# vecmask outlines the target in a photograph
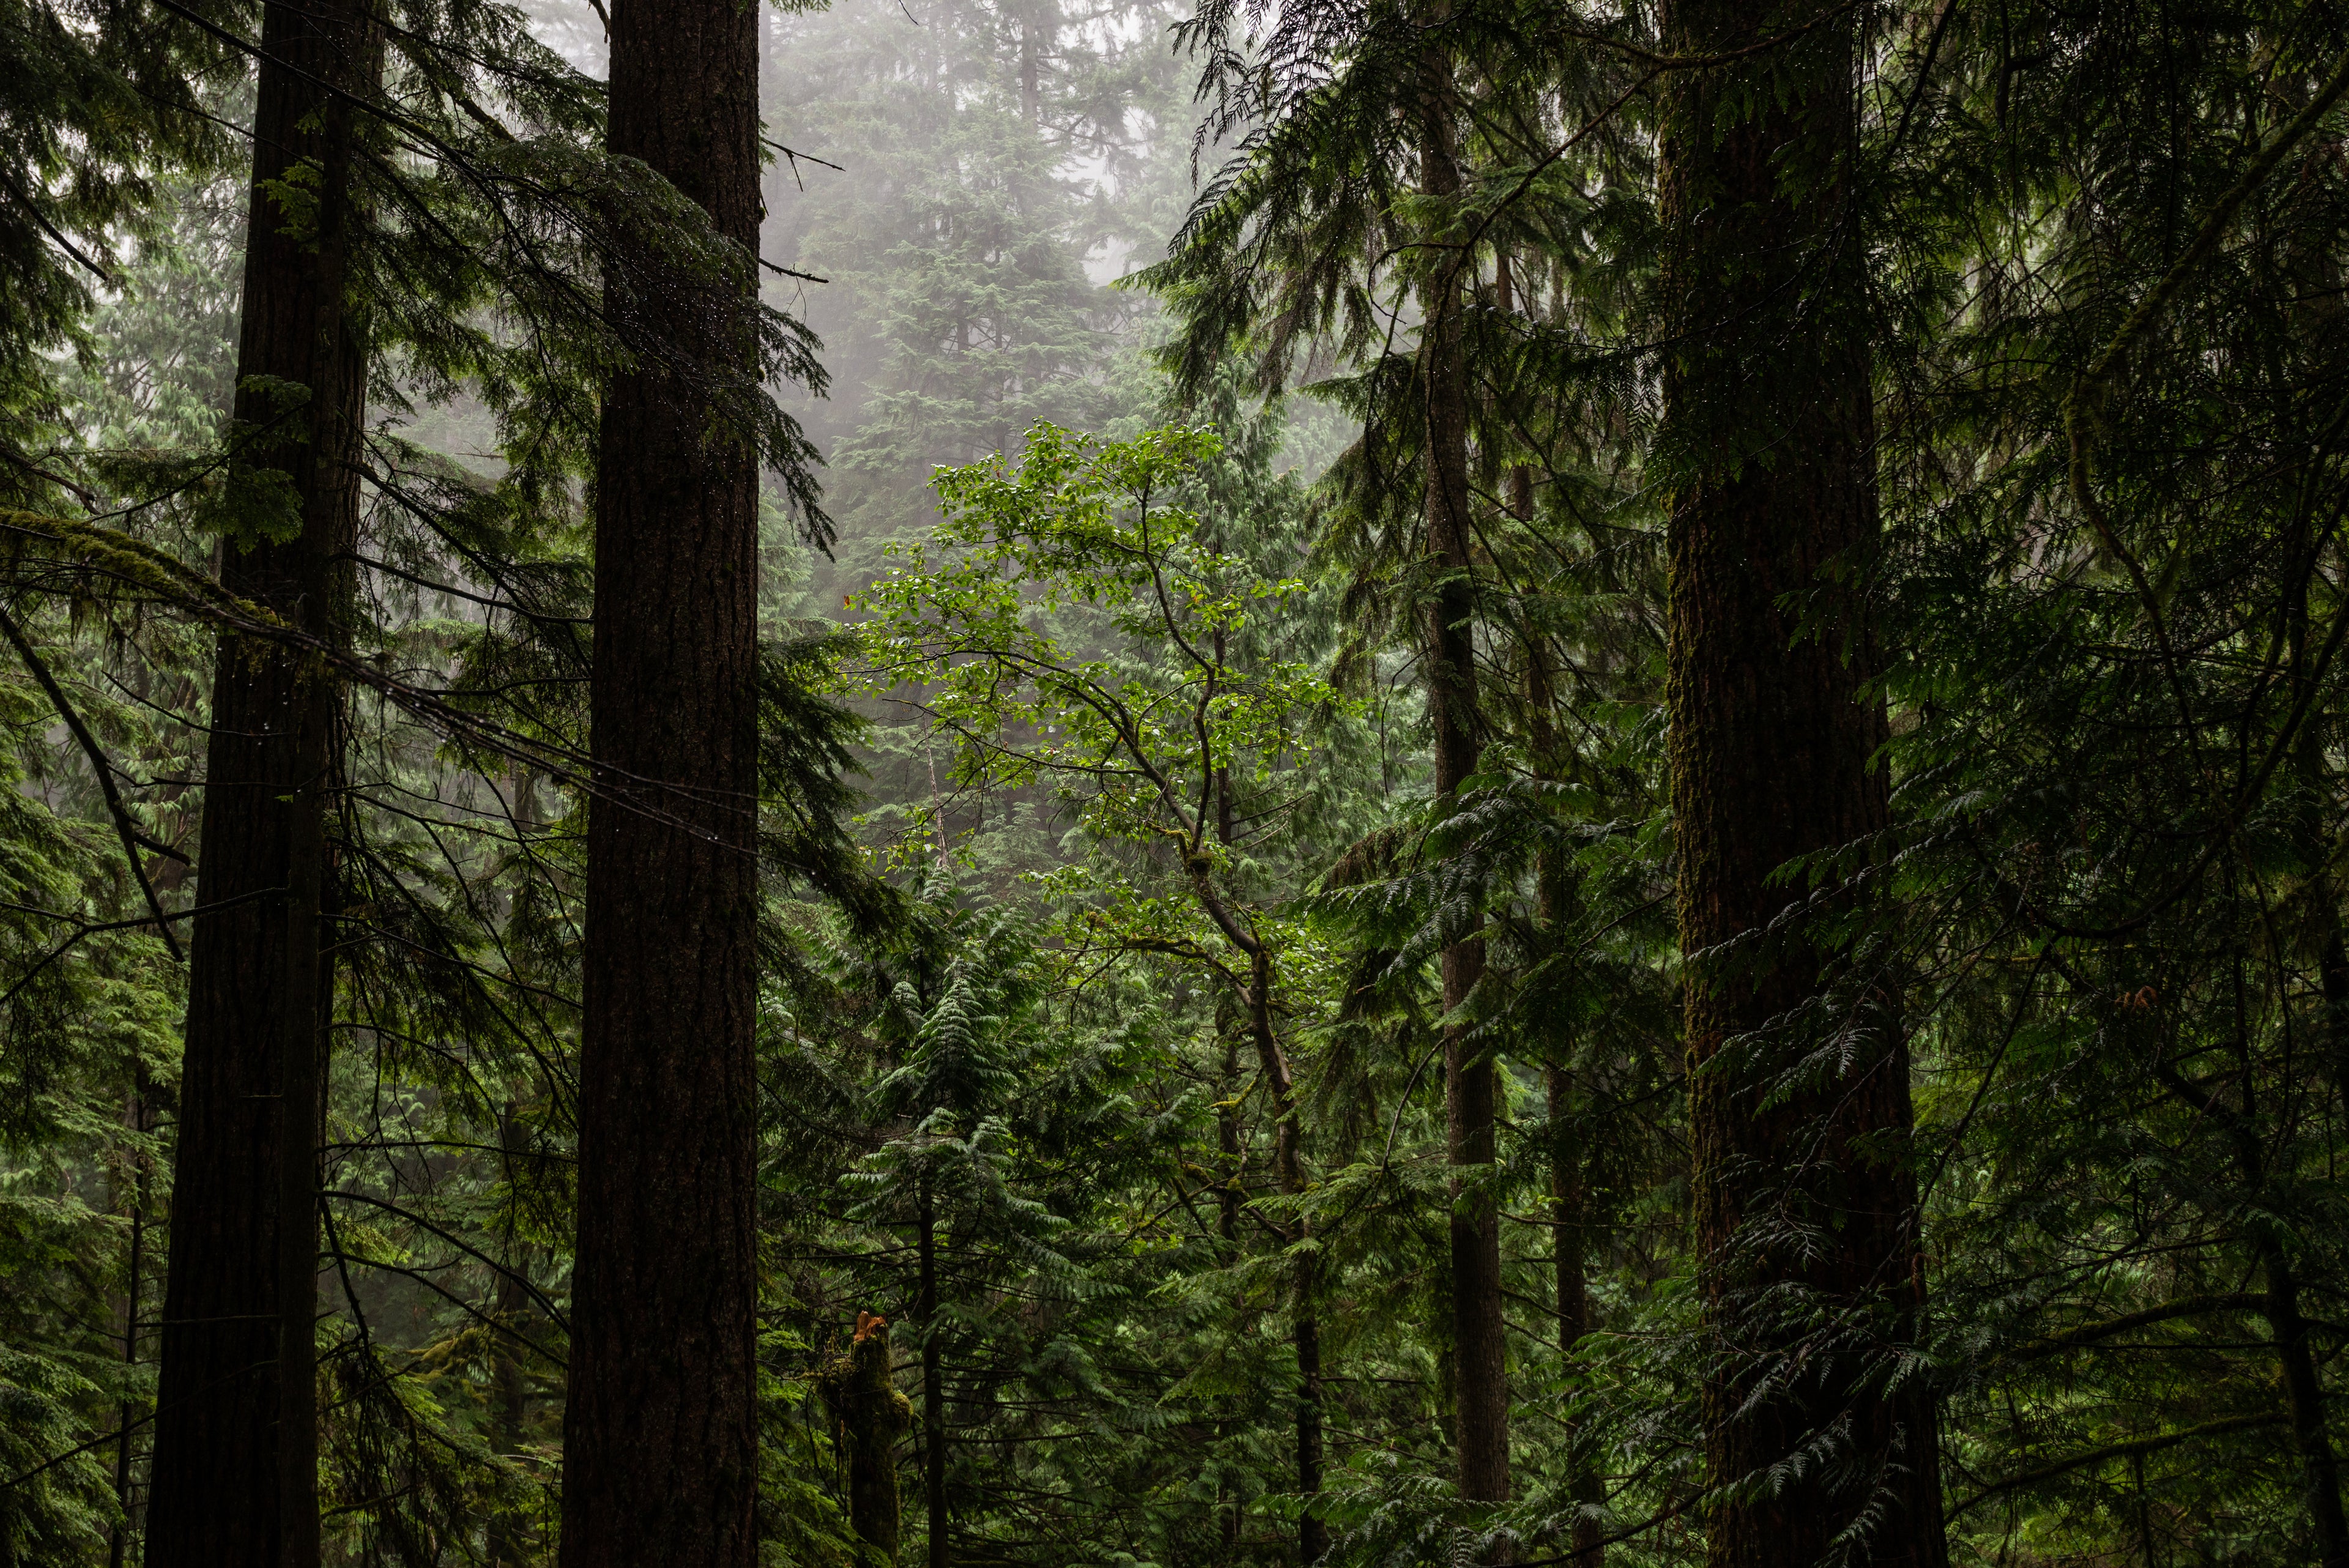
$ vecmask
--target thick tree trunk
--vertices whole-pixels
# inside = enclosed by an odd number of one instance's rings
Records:
[[[1830,991],[1827,958],[1798,929],[1771,929],[1806,892],[1770,881],[1794,857],[1872,835],[1888,822],[1886,781],[1868,763],[1886,732],[1881,706],[1861,691],[1875,660],[1861,604],[1823,572],[1864,562],[1878,535],[1868,342],[1859,245],[1846,203],[1857,146],[1853,28],[1813,0],[1754,6],[1733,0],[1670,0],[1667,47],[1700,56],[1787,38],[1748,64],[1673,78],[1662,138],[1667,321],[1665,469],[1675,490],[1669,535],[1671,752],[1682,952],[1688,964],[1695,1190],[1709,1355],[1702,1416],[1710,1483],[1733,1488],[1799,1454],[1812,1455],[1786,1481],[1733,1493],[1708,1520],[1708,1562],[1742,1568],[1811,1565],[1863,1511],[1876,1511],[1860,1561],[1937,1568],[1945,1562],[1934,1417],[1929,1396],[1886,1397],[1880,1380],[1897,1347],[1914,1334],[1923,1298],[1914,1182],[1904,1150],[1911,1122],[1907,1055],[1894,1008],[1864,977]],[[1832,1033],[1851,1047],[1842,1064],[1786,1078]],[[1845,1328],[1833,1342],[1803,1329],[1804,1303]],[[1798,1355],[1805,1369],[1776,1392],[1759,1392]]]
[[[148,1561],[157,1568],[231,1563],[304,1568],[317,1562],[315,1367],[320,908],[324,886],[324,822],[332,780],[334,686],[321,661],[279,646],[227,641],[220,648],[212,691],[198,901],[215,909],[194,921],[148,1530]],[[258,387],[239,392],[234,411],[245,467],[287,472],[302,509],[297,537],[222,551],[225,586],[324,639],[342,636],[357,514],[357,444],[364,413],[365,353],[344,309],[353,110],[321,82],[364,89],[380,67],[371,20],[354,0],[268,5],[264,17],[238,367],[241,388],[256,377],[307,389],[298,404]],[[318,170],[316,233],[286,234],[293,220],[263,188],[305,163]]]
[[[1427,662],[1437,794],[1450,797],[1475,772],[1480,755],[1468,464],[1468,388],[1461,314],[1468,274],[1466,257],[1446,257],[1423,286],[1422,371],[1426,402],[1427,472],[1425,518],[1429,567],[1439,578],[1427,634]],[[1454,1171],[1450,1227],[1455,1380],[1454,1432],[1462,1497],[1475,1503],[1509,1499],[1508,1397],[1496,1198],[1485,1189],[1479,1169],[1494,1164],[1498,1087],[1495,1063],[1468,1047],[1456,1023],[1446,1027],[1444,1044],[1448,1152]],[[1422,182],[1427,195],[1448,198],[1462,190],[1448,59],[1432,54],[1421,138]],[[1485,955],[1480,940],[1446,946],[1441,957],[1443,998],[1447,1012],[1461,1007],[1483,974]]]
[[[564,1568],[745,1568],[756,1559],[754,1120],[757,460],[750,446],[716,427],[711,386],[757,373],[751,323],[759,209],[756,8],[728,0],[616,0],[612,8],[608,146],[665,177],[743,250],[723,277],[691,275],[667,254],[623,233],[606,272],[608,299],[641,357],[605,388],[595,495],[595,607],[591,694],[596,793],[590,805],[579,1103],[579,1202],[562,1538]]]

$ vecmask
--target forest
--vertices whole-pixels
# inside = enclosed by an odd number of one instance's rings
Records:
[[[2349,1568],[2349,11],[2310,0],[0,0],[0,1568]]]

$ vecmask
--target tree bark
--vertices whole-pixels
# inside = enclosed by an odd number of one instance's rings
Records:
[[[315,1364],[320,909],[324,886],[324,820],[332,782],[334,690],[321,661],[278,646],[223,640],[215,666],[202,816],[199,904],[215,909],[194,920],[148,1529],[148,1561],[156,1568],[237,1563],[306,1568],[317,1562]],[[373,20],[357,0],[326,0],[305,8],[274,3],[264,13],[234,415],[241,467],[284,471],[301,506],[298,535],[222,551],[223,584],[321,638],[343,637],[359,496],[356,450],[364,414],[365,349],[345,306],[353,109],[322,83],[365,90],[380,69]],[[264,188],[306,164],[317,171],[316,227],[305,234]],[[290,402],[271,383],[306,389],[306,401]]]
[[[1559,1027],[1547,1044],[1552,1055],[1544,1071],[1550,1141],[1555,1298],[1561,1363],[1571,1376],[1579,1343],[1593,1326],[1586,1272],[1588,1210],[1585,1149],[1576,1124],[1579,1111],[1571,1064],[1577,1045],[1570,1031]],[[1557,699],[1546,642],[1528,627],[1526,634],[1525,694],[1527,732],[1535,771],[1544,778],[1560,778],[1564,766],[1555,722]],[[1555,847],[1537,851],[1537,923],[1546,953],[1561,951],[1577,898],[1570,871]],[[1568,1490],[1578,1506],[1594,1509],[1604,1502],[1604,1485],[1583,1449],[1578,1423],[1566,1422],[1572,1458]],[[1578,1516],[1569,1531],[1567,1561],[1576,1568],[1602,1568],[1604,1532],[1597,1516]],[[1530,518],[1530,477],[1522,466],[1512,471],[1513,508],[1521,519]],[[1506,262],[1498,270],[1500,308],[1509,309],[1508,271]]]
[[[1300,1195],[1305,1186],[1292,1075],[1274,1026],[1271,960],[1261,940],[1250,953],[1250,982],[1245,998],[1250,1028],[1275,1120],[1275,1172],[1283,1196]],[[1293,1310],[1292,1335],[1299,1381],[1296,1428],[1299,1493],[1309,1500],[1319,1497],[1323,1468],[1322,1376],[1317,1311],[1317,1272],[1310,1251],[1299,1253],[1292,1265]],[[1299,1563],[1309,1568],[1328,1552],[1327,1523],[1309,1512],[1299,1523]],[[1295,1244],[1309,1238],[1309,1226],[1301,1217],[1293,1220],[1285,1239]]]
[[[503,1179],[508,1191],[502,1266],[493,1283],[493,1310],[496,1321],[506,1332],[492,1335],[492,1450],[502,1459],[512,1459],[521,1452],[529,1411],[529,1391],[525,1367],[511,1335],[524,1334],[529,1313],[524,1259],[518,1233],[518,1164],[526,1153],[514,1102],[509,1099],[502,1108],[499,1128]],[[485,1532],[485,1554],[491,1568],[526,1568],[530,1550],[512,1511],[502,1511],[492,1517]],[[516,799],[527,800],[529,783],[524,774]],[[513,813],[518,829],[523,826],[521,810]]]
[[[716,420],[713,387],[758,375],[752,317],[759,214],[757,8],[725,0],[617,0],[612,8],[608,146],[668,180],[741,249],[719,277],[690,271],[672,252],[631,232],[625,213],[606,268],[607,305],[638,355],[604,390],[596,482],[592,749],[597,791],[590,801],[579,1101],[579,1199],[562,1540],[564,1568],[746,1568],[756,1559],[755,916],[757,455]]]
[[[950,1568],[950,1520],[947,1495],[947,1462],[943,1374],[943,1344],[937,1319],[939,1309],[935,1208],[926,1182],[921,1192],[917,1242],[917,1308],[922,1334],[924,1468],[927,1568]]]
[[[2261,1237],[2260,1249],[2267,1289],[2264,1311],[2277,1352],[2297,1449],[2302,1459],[2303,1497],[2317,1541],[2319,1568],[2349,1568],[2349,1516],[2344,1516],[2338,1462],[2326,1428],[2323,1389],[2310,1342],[2310,1327],[2300,1307],[2299,1285],[2282,1249],[2272,1237]]]
[[[1575,1110],[1572,1078],[1565,1068],[1553,1064],[1546,1070],[1546,1088],[1553,1143],[1551,1181],[1556,1229],[1554,1246],[1556,1303],[1561,1358],[1569,1369],[1574,1366],[1580,1340],[1594,1329],[1586,1275],[1587,1203],[1582,1144],[1571,1132]],[[1593,1509],[1604,1501],[1604,1491],[1599,1474],[1581,1449],[1582,1436],[1578,1423],[1568,1423],[1568,1442],[1575,1449],[1570,1490],[1578,1505]],[[1566,1561],[1577,1568],[1601,1568],[1604,1559],[1603,1529],[1596,1517],[1578,1516],[1570,1531],[1570,1547]]]
[[[1423,284],[1422,371],[1426,402],[1426,552],[1438,582],[1426,638],[1437,794],[1452,798],[1477,768],[1480,753],[1468,455],[1468,385],[1462,318],[1468,258],[1446,254]],[[1474,1503],[1509,1499],[1508,1397],[1496,1197],[1485,1188],[1479,1169],[1493,1166],[1498,1090],[1496,1064],[1469,1046],[1456,1020],[1445,1026],[1444,1046],[1453,1206],[1450,1222],[1455,1374],[1454,1431],[1462,1497]],[[1423,188],[1430,197],[1451,197],[1463,189],[1449,59],[1431,51],[1420,140]],[[1448,944],[1441,957],[1443,1002],[1448,1014],[1461,1008],[1483,974],[1485,958],[1481,940]]]
[[[1806,889],[1770,877],[1790,859],[1852,842],[1884,827],[1887,784],[1869,761],[1887,732],[1880,702],[1864,694],[1874,647],[1858,597],[1829,566],[1863,566],[1878,537],[1869,352],[1860,240],[1847,200],[1856,156],[1855,36],[1840,16],[1815,1],[1669,0],[1666,47],[1700,56],[1786,39],[1751,62],[1673,77],[1666,98],[1662,151],[1666,426],[1660,457],[1674,490],[1668,547],[1672,789],[1705,1325],[1712,1339],[1702,1411],[1711,1485],[1740,1484],[1806,1450],[1812,1459],[1783,1483],[1731,1492],[1711,1510],[1708,1562],[1739,1568],[1812,1564],[1856,1518],[1878,1511],[1858,1561],[1940,1568],[1945,1562],[1934,1411],[1928,1394],[1886,1395],[1880,1379],[1899,1346],[1914,1337],[1922,1303],[1906,1049],[1894,1005],[1867,979],[1830,986],[1830,959],[1799,929],[1776,928]],[[1851,1325],[1831,1343],[1805,1332],[1803,1302],[1820,1320]],[[1833,1034],[1850,1049],[1795,1072]],[[1764,1394],[1764,1378],[1804,1373]]]
[[[149,1183],[148,1158],[143,1150],[132,1155],[129,1188],[129,1234],[128,1240],[122,1355],[125,1368],[135,1367],[139,1359],[140,1316],[144,1273]],[[134,1403],[127,1397],[119,1403],[114,1486],[121,1520],[109,1529],[109,1568],[124,1568],[132,1540],[137,1532],[131,1477],[134,1450]],[[134,1137],[149,1131],[149,1079],[143,1062],[137,1068],[128,1122]]]
[[[910,1403],[895,1387],[886,1320],[860,1313],[860,1324],[848,1354],[825,1370],[822,1389],[837,1424],[847,1456],[851,1524],[863,1546],[863,1568],[895,1568],[900,1550],[901,1511],[895,1448],[911,1423]]]

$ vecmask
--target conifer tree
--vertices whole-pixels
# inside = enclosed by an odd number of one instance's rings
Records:
[[[222,639],[212,689],[198,916],[194,925],[150,1517],[152,1560],[164,1565],[239,1560],[300,1567],[319,1560],[313,1324],[317,1314],[317,1207],[324,914],[329,898],[326,824],[336,781],[335,683],[326,664],[298,648]],[[247,224],[233,455],[254,508],[222,552],[222,582],[323,648],[346,643],[351,556],[357,543],[366,330],[349,305],[354,163],[362,130],[352,99],[371,90],[380,47],[372,13],[358,3],[330,8],[264,7]]]
[[[756,12],[721,0],[624,0],[612,10],[609,151],[647,165],[705,211],[724,250],[698,269],[653,230],[624,229],[605,266],[605,308],[624,322],[630,358],[604,384],[596,472],[595,649],[590,690],[595,794],[589,807],[579,1104],[579,1200],[565,1445],[564,1564],[746,1568],[757,1558],[755,1119],[758,441],[738,402],[764,375],[755,290],[760,168]]]
[[[1872,563],[1878,531],[1870,337],[1861,248],[1852,30],[1840,12],[1677,0],[1663,17],[1668,49],[1733,62],[1682,72],[1669,84],[1660,165],[1665,421],[1660,460],[1674,484],[1669,536],[1672,803],[1688,1006],[1695,1220],[1709,1354],[1702,1421],[1712,1487],[1706,1559],[1715,1564],[1811,1564],[1847,1538],[1868,1563],[1941,1564],[1940,1480],[1931,1395],[1898,1369],[1919,1332],[1921,1279],[1900,984],[1863,944],[1840,954],[1791,870],[1855,898],[1852,854],[1865,854],[1889,824],[1876,634],[1854,585]]]

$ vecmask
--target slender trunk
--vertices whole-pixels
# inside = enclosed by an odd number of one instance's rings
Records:
[[[592,747],[597,788],[590,802],[578,1108],[578,1231],[565,1439],[562,1562],[568,1568],[747,1568],[756,1558],[755,914],[757,454],[718,410],[720,387],[747,388],[759,373],[752,318],[760,215],[756,8],[728,0],[616,0],[612,7],[608,146],[663,176],[738,247],[715,276],[623,225],[606,259],[606,296],[638,357],[605,387],[596,480]]]
[[[1545,1084],[1550,1139],[1556,1309],[1561,1361],[1572,1377],[1580,1340],[1593,1329],[1586,1276],[1587,1209],[1584,1147],[1579,1135],[1571,1063],[1577,1043],[1563,1028],[1547,1044],[1553,1058],[1546,1066]],[[1554,721],[1557,702],[1547,644],[1531,628],[1526,628],[1525,695],[1533,766],[1545,778],[1559,777],[1562,761]],[[1557,850],[1546,846],[1537,852],[1537,926],[1547,951],[1555,953],[1565,940],[1577,897],[1569,873]],[[1578,1507],[1595,1509],[1604,1501],[1604,1488],[1583,1444],[1578,1422],[1567,1422],[1571,1465],[1570,1493]],[[1603,1529],[1596,1515],[1577,1517],[1569,1531],[1569,1562],[1577,1568],[1601,1568]],[[1507,308],[1507,267],[1499,268],[1501,305]],[[1520,515],[1530,513],[1529,493],[1519,499]],[[1518,467],[1512,479],[1526,475]]]
[[[1271,958],[1260,942],[1251,956],[1251,980],[1246,998],[1250,1027],[1275,1119],[1275,1172],[1284,1196],[1300,1195],[1305,1186],[1292,1075],[1278,1040],[1273,1013]],[[1292,1264],[1293,1311],[1292,1332],[1299,1381],[1296,1429],[1299,1493],[1306,1499],[1318,1499],[1322,1486],[1322,1378],[1317,1311],[1317,1272],[1310,1251],[1300,1251]],[[1310,1512],[1299,1521],[1300,1564],[1318,1563],[1328,1550],[1327,1526]],[[1309,1224],[1300,1216],[1292,1220],[1288,1240],[1299,1243],[1309,1238]]]
[[[1864,258],[1847,208],[1857,144],[1853,27],[1815,1],[1668,0],[1668,47],[1698,55],[1735,50],[1783,34],[1794,39],[1766,59],[1673,78],[1662,120],[1667,457],[1671,463],[1669,709],[1682,948],[1689,972],[1687,1023],[1703,1319],[1712,1342],[1701,1408],[1710,1484],[1731,1490],[1708,1520],[1707,1559],[1718,1568],[1810,1567],[1847,1527],[1869,1518],[1857,1562],[1940,1568],[1946,1561],[1933,1407],[1926,1391],[1888,1398],[1882,1382],[1917,1330],[1922,1298],[1906,1047],[1893,1005],[1868,976],[1830,985],[1831,957],[1800,932],[1771,928],[1806,890],[1771,880],[1794,857],[1875,834],[1889,818],[1886,784],[1869,761],[1887,731],[1881,703],[1862,694],[1875,658],[1862,603],[1827,567],[1864,566],[1878,535]],[[1785,1080],[1824,1029],[1860,1045],[1826,1082]],[[1844,1342],[1826,1345],[1806,1332],[1805,1317],[1861,1325]],[[1799,1458],[1833,1430],[1843,1457],[1829,1464]],[[1745,1485],[1793,1459],[1783,1483]],[[1822,1244],[1790,1247],[1774,1238],[1798,1233]]]
[[[1552,1064],[1546,1073],[1547,1108],[1553,1137],[1551,1190],[1557,1227],[1554,1244],[1556,1304],[1560,1355],[1571,1376],[1581,1339],[1594,1329],[1586,1275],[1587,1209],[1581,1142],[1572,1132],[1575,1112],[1572,1081],[1565,1068]],[[1571,1493],[1579,1508],[1596,1508],[1604,1501],[1603,1483],[1583,1446],[1578,1423],[1568,1422],[1568,1434],[1572,1460]],[[1571,1527],[1568,1562],[1576,1568],[1602,1568],[1604,1530],[1598,1518],[1578,1514]]]
[[[921,1192],[917,1241],[918,1290],[917,1306],[922,1334],[924,1468],[928,1568],[950,1568],[950,1547],[947,1490],[947,1447],[941,1335],[939,1332],[935,1210],[926,1182]]]
[[[2344,1518],[2339,1466],[2326,1428],[2324,1396],[2311,1343],[2310,1328],[2300,1305],[2299,1286],[2282,1248],[2271,1237],[2263,1237],[2260,1247],[2267,1290],[2264,1312],[2277,1352],[2296,1446],[2302,1459],[2303,1497],[2317,1540],[2319,1568],[2349,1568],[2349,1518]]]
[[[2327,877],[2319,878],[2319,896],[2325,900],[2323,914],[2325,928],[2319,957],[2320,983],[2324,1012],[2324,1037],[2336,1096],[2344,1117],[2349,1119],[2349,944],[2344,941],[2337,899]]]
[[[1455,1014],[1482,976],[1485,957],[1481,940],[1447,945],[1441,959],[1444,1005],[1455,1018],[1444,1032],[1448,1153],[1454,1170],[1451,1221],[1452,1320],[1455,1356],[1454,1433],[1462,1498],[1473,1502],[1506,1501],[1510,1494],[1507,1387],[1497,1199],[1479,1169],[1494,1164],[1498,1086],[1496,1064],[1467,1044]],[[1438,580],[1428,633],[1429,701],[1434,732],[1435,788],[1440,797],[1453,797],[1477,768],[1480,755],[1468,467],[1468,388],[1462,321],[1468,258],[1446,255],[1423,285],[1422,372],[1426,401],[1427,479],[1425,517],[1429,566]],[[1449,60],[1431,52],[1420,144],[1423,186],[1430,197],[1454,197],[1463,187]]]
[[[129,1234],[128,1240],[121,1356],[126,1369],[135,1367],[139,1358],[140,1314],[145,1257],[145,1225],[149,1171],[144,1150],[135,1153],[129,1173]],[[119,1403],[114,1484],[120,1521],[109,1530],[109,1568],[123,1568],[137,1527],[131,1501],[131,1473],[134,1447],[133,1420],[137,1417],[133,1403],[128,1397]],[[128,1124],[134,1136],[143,1136],[148,1130],[148,1079],[143,1064],[138,1068]]]
[[[235,1563],[307,1568],[318,1560],[312,1333],[316,1312],[317,984],[325,810],[331,781],[333,686],[320,661],[277,646],[223,641],[213,683],[201,843],[200,903],[222,908],[194,921],[149,1518],[149,1561],[158,1568]],[[270,4],[264,14],[234,416],[243,466],[285,471],[301,509],[295,537],[222,551],[225,586],[321,638],[341,638],[357,513],[356,448],[364,411],[365,353],[343,306],[354,113],[325,83],[366,90],[381,67],[372,20],[357,0],[326,0],[313,6]],[[297,234],[267,189],[303,165],[316,171],[316,229]],[[305,388],[306,401],[289,403],[270,388]]]
[[[1031,128],[1039,127],[1040,120],[1040,44],[1036,19],[1030,15],[1020,19],[1020,78],[1022,112],[1025,122]]]
[[[1236,1100],[1239,1088],[1239,1008],[1226,992],[1218,995],[1217,1025],[1224,1045],[1217,1116],[1218,1148],[1223,1163],[1223,1178],[1218,1189],[1218,1233],[1229,1254],[1237,1247],[1241,1212],[1247,1198],[1244,1183],[1245,1161]]]
[[[1218,1193],[1217,1230],[1225,1259],[1237,1258],[1241,1212],[1246,1200],[1244,1182],[1245,1162],[1237,1101],[1239,1091],[1239,1008],[1228,991],[1219,990],[1216,1002],[1218,1033],[1223,1044],[1217,1108],[1217,1130],[1223,1178]],[[1224,1489],[1219,1481],[1218,1523],[1225,1562],[1237,1561],[1242,1521],[1238,1500],[1220,1501]],[[1219,1423],[1218,1437],[1226,1436],[1226,1428]]]
[[[522,1333],[529,1310],[515,1217],[516,1167],[523,1150],[514,1102],[509,1100],[502,1109],[499,1130],[504,1178],[509,1193],[502,1272],[497,1276],[492,1293],[495,1321],[511,1333]],[[514,1459],[522,1449],[528,1414],[529,1394],[525,1369],[510,1333],[498,1333],[492,1339],[492,1420],[490,1437],[492,1451],[502,1459]],[[491,1568],[524,1568],[529,1550],[512,1511],[502,1511],[492,1517],[486,1532],[486,1553]],[[516,798],[527,799],[528,782],[526,774]]]

